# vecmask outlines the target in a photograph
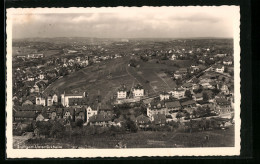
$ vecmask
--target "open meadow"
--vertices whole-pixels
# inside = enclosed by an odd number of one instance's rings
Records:
[[[150,63],[151,62],[145,62],[139,61],[140,67],[129,67],[128,65],[130,58],[128,57],[116,58],[118,59],[108,60],[104,61],[98,64],[93,65],[80,70],[57,80],[48,87],[44,93],[47,94],[51,91],[55,91],[59,93],[79,91],[83,91],[87,92],[89,96],[93,95],[97,95],[99,93],[102,97],[102,102],[108,101],[121,85],[124,83],[129,91],[134,84],[140,83],[145,89],[146,93],[151,94],[157,93],[161,91],[168,91],[173,89],[176,85],[174,81],[163,72],[166,68],[173,71],[177,69],[175,66],[171,65]]]

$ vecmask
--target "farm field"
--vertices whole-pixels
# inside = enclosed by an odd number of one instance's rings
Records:
[[[52,90],[58,93],[69,92],[74,92],[83,91],[87,92],[89,96],[95,96],[99,93],[102,97],[102,102],[105,103],[114,95],[121,84],[125,84],[128,90],[130,90],[132,86],[138,83],[144,86],[146,93],[151,94],[157,93],[161,91],[168,91],[176,86],[175,82],[170,78],[162,71],[165,69],[169,69],[173,71],[177,69],[176,67],[170,65],[162,64],[157,64],[146,62],[140,62],[140,68],[129,67],[128,64],[130,57],[124,57],[111,60],[104,61],[98,64],[90,66],[59,79],[49,86],[43,94],[47,94]]]
[[[191,133],[185,132],[171,132],[149,131],[139,131],[136,133],[129,133],[112,135],[110,134],[104,134],[88,135],[76,138],[72,137],[71,139],[67,138],[60,141],[58,139],[54,141],[50,141],[47,143],[40,143],[38,144],[60,146],[64,148],[71,148],[75,147],[82,148],[115,148],[115,145],[120,142],[127,145],[127,148],[163,148],[186,147],[184,148],[193,147],[230,147],[234,146],[234,128],[235,127],[231,126],[225,130],[216,130],[195,132]],[[67,144],[66,140],[70,140],[71,144]],[[27,146],[30,146],[30,143],[26,143]],[[207,140],[205,139],[206,135],[208,138]]]

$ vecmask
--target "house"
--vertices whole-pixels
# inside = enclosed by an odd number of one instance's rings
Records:
[[[44,97],[40,96],[36,96],[36,102],[35,100],[36,104],[36,105],[40,105],[45,106],[46,105],[46,101]]]
[[[197,71],[199,71],[200,68],[199,67],[197,64],[193,64],[189,67],[191,68],[191,73],[193,73]]]
[[[226,100],[228,99],[222,98],[216,98],[215,101],[215,108],[216,112],[223,113],[229,112],[231,109],[231,105],[230,101]]]
[[[144,95],[144,91],[143,87],[139,84],[137,84],[133,89],[133,96],[134,98],[139,97],[145,96]]]
[[[36,122],[39,121],[48,121],[49,120],[49,116],[45,113],[39,113],[36,118]]]
[[[228,86],[225,84],[221,84],[223,85],[219,84],[219,88],[224,95],[228,95],[230,93],[229,90]]]
[[[34,81],[35,79],[36,78],[32,75],[28,75],[27,77],[27,81]]]
[[[57,117],[57,119],[61,119],[63,116],[63,109],[61,108],[49,108],[47,112],[49,114],[49,118],[52,120],[55,120]]]
[[[160,100],[162,101],[163,100],[169,100],[170,96],[170,94],[166,92],[161,92],[159,96],[160,96]]]
[[[87,111],[86,116],[86,122],[88,123],[89,122],[89,118],[95,115],[97,115],[98,111],[99,110],[95,110],[93,109],[89,106],[88,108],[87,106],[86,113]]]
[[[86,120],[86,108],[84,107],[80,107],[82,108],[76,108],[75,111],[75,120],[81,119],[82,120],[85,122]]]
[[[85,92],[81,93],[66,94],[65,91],[62,95],[61,93],[61,103],[64,107],[68,107],[69,105],[69,99],[72,98],[81,98],[85,97]]]
[[[176,60],[176,56],[177,55],[173,54],[170,59],[171,60]]]
[[[213,65],[211,69],[213,71],[220,73],[224,73],[224,66],[222,65]]]
[[[69,120],[74,120],[72,121],[76,120],[74,118],[74,112],[75,112],[74,108],[65,108],[63,114],[63,118]]]
[[[193,84],[191,83],[186,83],[182,85],[181,88],[185,90],[185,91],[188,90],[192,92],[193,90]]]
[[[216,54],[215,57],[224,57],[228,54]]]
[[[174,78],[177,79],[182,79],[182,77],[183,75],[177,70],[173,75]]]
[[[177,88],[177,86],[174,90],[169,92],[174,98],[180,99],[185,97],[185,90],[182,88]]]
[[[125,86],[126,85],[123,85],[118,89],[117,94],[117,99],[126,99],[127,95],[127,90]]]
[[[41,86],[37,85],[37,83],[33,86],[32,91],[32,92],[39,93],[40,91],[40,87]]]
[[[24,122],[28,122],[28,121],[30,122],[34,120],[35,120],[36,116],[36,113],[32,111],[16,111],[18,112],[14,112],[14,116],[12,117],[14,117],[14,121]]]
[[[50,94],[47,98],[47,106],[52,106],[53,104],[53,100],[51,95]]]
[[[156,125],[160,126],[164,126],[166,122],[166,115],[162,114],[155,114],[153,115],[152,115],[151,119],[152,123],[154,123]]]
[[[152,115],[157,114],[162,114],[166,115],[167,111],[167,109],[165,105],[165,102],[161,101],[153,101],[148,105],[147,110],[147,115],[150,119],[152,116]]]
[[[178,111],[181,109],[181,105],[179,101],[174,101],[170,102],[166,102],[165,104],[167,109],[167,113],[170,113]]]
[[[191,107],[195,107],[196,106],[196,102],[193,100],[187,100],[183,102],[181,102],[181,106],[184,108]]]
[[[19,106],[19,109],[18,106],[16,106],[18,111],[30,111],[36,113],[42,112],[41,111],[45,108],[41,106],[31,105],[26,105],[24,106]]]
[[[33,105],[33,104],[30,100],[26,100],[22,105],[22,106],[29,105]]]
[[[54,93],[52,97],[52,101],[55,103],[59,102],[58,101],[58,97],[57,94]]]
[[[111,126],[112,124],[112,116],[110,115],[103,114],[99,113],[101,114],[94,115],[89,118],[89,124],[93,126]]]
[[[146,116],[142,114],[143,115],[140,115],[136,117],[136,121],[135,121],[139,128],[142,128],[149,127],[149,125],[150,119]]]
[[[71,106],[69,107],[73,106],[76,107],[74,106],[80,107],[89,105],[88,104],[88,99],[84,97],[82,98],[69,98],[68,101],[68,106]]]
[[[203,94],[202,93],[198,93],[196,94],[195,94],[192,96],[193,100],[198,101],[204,100],[203,99]]]
[[[232,59],[226,58],[228,59],[224,59],[223,62],[224,65],[232,65],[233,61],[232,63]]]
[[[38,77],[41,81],[42,80],[45,79],[45,75],[42,73],[40,73]]]
[[[186,75],[188,71],[187,72],[187,68],[181,68],[177,71],[179,71],[179,73],[183,74],[181,75]]]

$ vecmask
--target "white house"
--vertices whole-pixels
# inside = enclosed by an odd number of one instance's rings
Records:
[[[34,81],[35,78],[31,75],[30,74],[27,78],[27,81]]]
[[[170,94],[166,92],[164,92],[160,93],[159,97],[160,95],[160,99],[161,101],[164,100],[168,100],[170,98]]]
[[[120,99],[126,99],[127,95],[126,87],[124,85],[120,87],[117,92],[117,98]]]
[[[36,97],[36,105],[39,105],[46,106],[46,101],[44,97],[38,96],[40,97]]]
[[[41,73],[39,76],[39,79],[42,80],[45,78],[44,74]]]
[[[95,115],[97,115],[98,111],[97,110],[93,110],[90,106],[86,109],[87,115],[85,116],[87,116],[86,120],[87,124],[89,122],[89,118]]]
[[[174,54],[172,55],[170,60],[176,60],[176,55]]]
[[[218,72],[219,73],[223,73],[224,71],[224,66],[222,65],[213,65],[212,67],[212,71]]]
[[[181,88],[175,88],[174,90],[169,92],[174,98],[180,99],[185,97],[185,90]]]
[[[134,98],[139,97],[145,96],[144,95],[144,90],[142,86],[138,84],[139,85],[136,85],[133,89],[133,96]]]
[[[85,97],[85,92],[81,93],[67,94],[64,92],[65,93],[61,94],[61,103],[64,107],[68,107],[69,105],[69,99],[72,98],[81,98]]]
[[[57,103],[58,101],[58,97],[55,93],[52,97],[53,102]]]
[[[48,96],[47,101],[47,106],[52,106],[53,104],[53,100],[51,96]]]

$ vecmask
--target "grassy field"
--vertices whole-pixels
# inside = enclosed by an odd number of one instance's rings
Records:
[[[143,131],[139,131],[136,133],[131,133],[111,135],[109,134],[90,135],[79,137],[73,137],[70,139],[68,138],[62,141],[57,140],[50,142],[43,142],[39,144],[46,145],[54,145],[61,146],[64,148],[71,148],[75,147],[84,148],[115,148],[115,145],[120,142],[127,145],[127,148],[166,148],[183,147],[187,148],[188,147],[234,147],[234,127],[232,126],[225,130],[216,130],[196,132],[191,133],[185,132],[159,132]],[[207,135],[209,138],[207,141],[205,138]]]
[[[104,102],[111,98],[117,91],[121,84],[125,84],[128,90],[135,84],[139,83],[144,86],[145,90],[151,93],[163,91],[167,91],[176,86],[173,80],[172,80],[163,73],[163,69],[169,69],[174,70],[178,68],[169,65],[161,64],[157,64],[146,62],[141,62],[139,68],[128,67],[129,57],[124,57],[111,60],[103,61],[103,62],[83,69],[62,78],[56,81],[47,88],[44,94],[48,94],[52,89],[59,93],[74,91],[86,91],[90,95],[97,95],[98,91],[102,97],[102,101]],[[108,78],[108,74],[112,74],[110,78]]]

